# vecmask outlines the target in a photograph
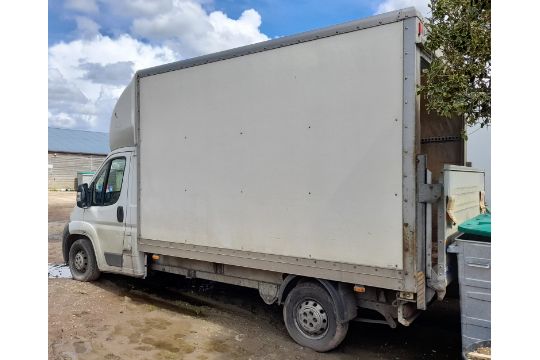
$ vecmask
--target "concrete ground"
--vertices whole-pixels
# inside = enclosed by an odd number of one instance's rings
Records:
[[[255,290],[205,281],[186,279],[180,276],[161,274],[147,280],[135,279],[123,276],[104,274],[98,281],[90,283],[78,282],[68,278],[49,278],[49,359],[255,359],[458,359],[460,355],[460,323],[458,298],[450,298],[434,304],[409,327],[400,326],[395,330],[387,326],[351,322],[346,340],[335,350],[324,355],[299,346],[290,339],[282,322],[281,307],[265,305]],[[63,227],[75,202],[75,192],[49,192],[49,264],[62,264],[61,237]]]

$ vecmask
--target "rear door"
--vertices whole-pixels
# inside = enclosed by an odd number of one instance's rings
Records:
[[[97,235],[97,239],[104,254],[105,260],[108,266],[122,267],[122,257],[124,242],[126,218],[125,214],[127,201],[127,194],[128,190],[126,173],[129,168],[129,162],[131,158],[131,153],[126,152],[124,153],[118,153],[110,157],[101,168],[91,185],[91,206],[85,209],[84,220],[94,225]]]

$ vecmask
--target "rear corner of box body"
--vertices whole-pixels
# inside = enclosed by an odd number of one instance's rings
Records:
[[[165,73],[140,78],[139,156],[140,160],[140,238],[185,244],[394,269],[403,269],[402,172],[403,27],[401,21],[363,30]]]

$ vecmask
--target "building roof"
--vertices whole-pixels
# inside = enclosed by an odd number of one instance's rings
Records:
[[[55,152],[76,153],[105,155],[110,152],[109,139],[109,135],[108,133],[79,130],[55,128],[49,127],[48,130],[48,152]]]

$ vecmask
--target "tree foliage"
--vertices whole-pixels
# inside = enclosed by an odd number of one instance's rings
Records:
[[[426,26],[427,33],[426,49],[435,55],[432,60],[430,68],[426,72],[426,84],[418,89],[427,99],[427,111],[435,111],[441,116],[464,115],[468,125],[480,124],[482,127],[490,124],[491,119],[491,0],[431,0],[430,6],[432,14],[427,20]]]

